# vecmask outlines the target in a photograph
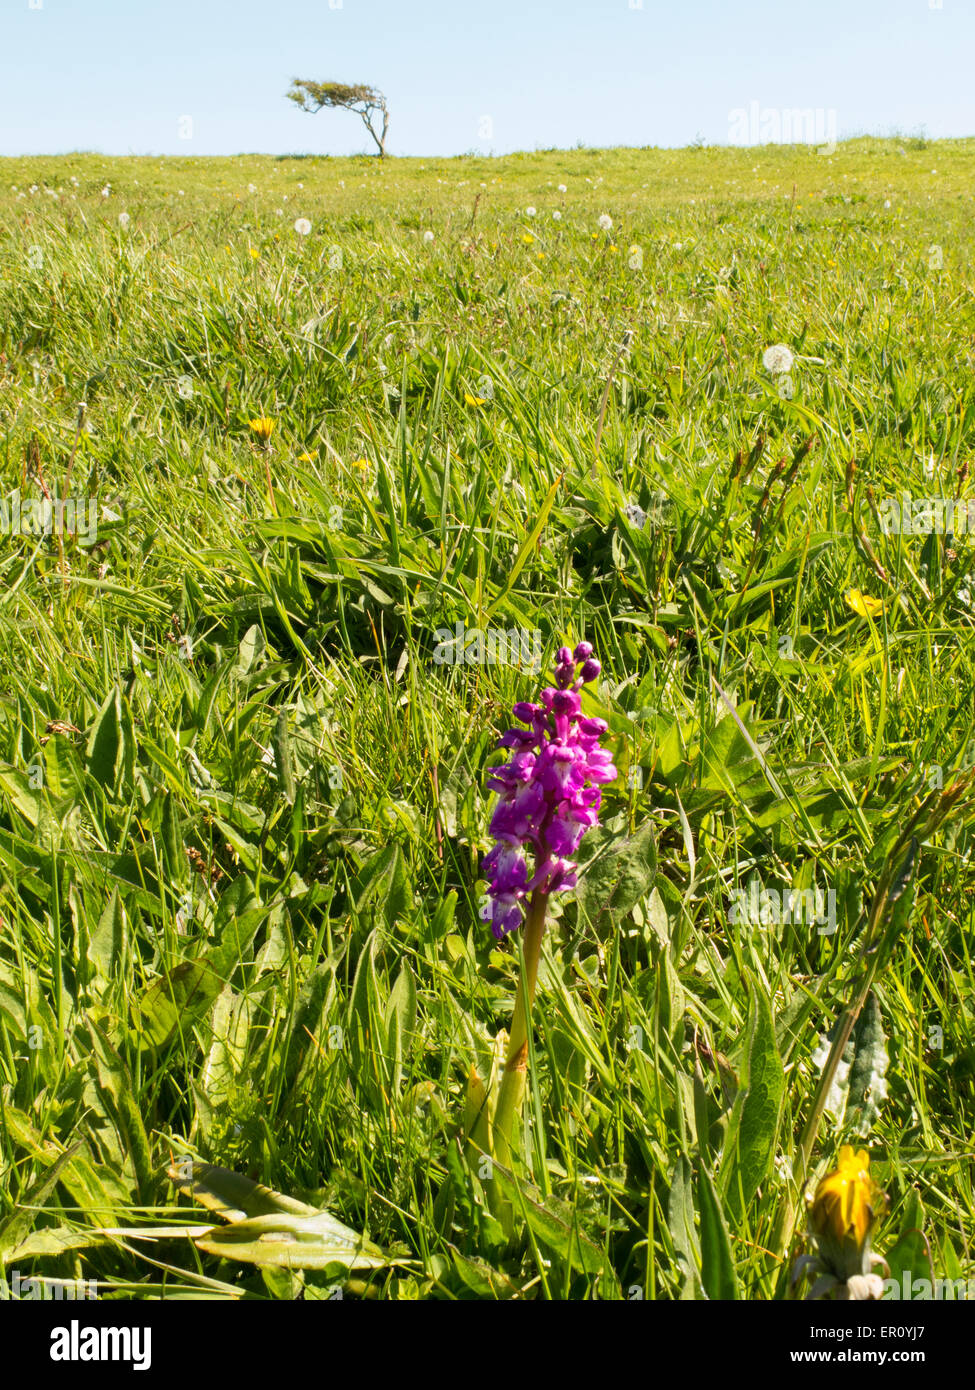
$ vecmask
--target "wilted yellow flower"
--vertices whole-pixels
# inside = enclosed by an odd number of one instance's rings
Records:
[[[809,1228],[816,1241],[822,1266],[843,1282],[854,1275],[867,1274],[870,1268],[870,1236],[884,1205],[884,1194],[869,1174],[869,1152],[844,1145],[840,1151],[837,1168],[820,1181],[809,1211]]]
[[[249,420],[249,427],[262,441],[267,442],[275,427],[276,422],[268,417],[259,417]]]
[[[850,588],[844,595],[845,602],[859,617],[874,617],[883,610],[884,604],[882,600],[866,594],[857,589]]]

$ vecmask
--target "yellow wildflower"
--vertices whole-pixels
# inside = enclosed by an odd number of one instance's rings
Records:
[[[250,257],[256,261],[260,260],[260,252],[253,247],[249,247],[248,249]]]
[[[822,1265],[841,1282],[854,1275],[869,1273],[870,1263],[870,1236],[885,1203],[885,1195],[869,1174],[869,1152],[844,1145],[840,1150],[837,1168],[822,1179],[818,1185],[809,1212],[809,1228],[816,1241]]]
[[[249,420],[249,427],[265,444],[269,439],[275,427],[276,423],[273,419],[264,416],[255,418]]]
[[[484,405],[487,398],[472,395],[472,394],[466,392],[464,397],[466,405],[470,407],[478,407]]]
[[[859,617],[874,617],[883,610],[884,604],[882,600],[866,594],[856,589],[850,588],[844,595],[845,602]]]

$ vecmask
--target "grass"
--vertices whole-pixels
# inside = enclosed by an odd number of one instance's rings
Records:
[[[96,1279],[101,1297],[574,1298],[781,1297],[803,1230],[776,1247],[827,1038],[855,990],[871,900],[909,819],[944,788],[962,793],[940,826],[918,836],[881,970],[850,1048],[849,1104],[817,1130],[811,1176],[832,1167],[842,1141],[865,1146],[891,1204],[874,1240],[893,1277],[973,1277],[975,1068],[970,798],[975,657],[969,536],[884,534],[878,510],[887,497],[968,497],[975,424],[972,203],[975,143],[859,140],[822,157],[804,147],[546,152],[488,160],[32,158],[3,161],[0,195],[0,417],[4,495],[92,499],[72,535],[4,534],[0,551],[0,1263],[29,1277]],[[547,934],[534,1019],[523,1165],[504,1189],[523,1215],[519,1240],[506,1243],[458,1137],[471,1064],[484,1068],[514,1006],[519,942],[497,946],[478,918],[490,804],[484,781],[505,713],[545,679],[525,664],[437,661],[456,624],[538,640],[546,667],[563,641],[591,640],[605,670],[588,708],[606,717],[620,775],[582,852],[591,870]],[[334,1218],[372,1242],[373,1261],[343,1259],[340,1232],[318,1229],[304,1269],[225,1228],[208,1243],[158,1231],[210,1221],[179,1192],[247,1214],[300,1212],[193,1163],[233,1170]],[[773,911],[790,888],[834,893],[835,932]],[[771,343],[792,350],[791,393],[761,363]],[[754,923],[731,910],[736,889],[767,893]],[[267,441],[248,422],[275,421]]]

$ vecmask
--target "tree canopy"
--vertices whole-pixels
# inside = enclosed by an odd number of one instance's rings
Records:
[[[295,78],[286,96],[303,110],[314,113],[324,108],[346,109],[359,115],[377,146],[380,158],[385,157],[385,147],[389,124],[389,115],[385,97],[379,90],[364,84],[346,84],[334,82],[321,83],[310,80]],[[382,119],[381,128],[378,132],[372,123],[381,113]]]

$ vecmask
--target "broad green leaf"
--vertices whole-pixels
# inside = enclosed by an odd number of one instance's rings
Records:
[[[257,1265],[296,1269],[341,1269],[382,1268],[391,1263],[382,1250],[329,1214],[227,1170],[203,1163],[187,1163],[185,1170],[179,1162],[169,1168],[171,1178],[187,1194],[232,1224],[225,1228],[214,1228],[194,1238],[197,1247],[208,1253]]]
[[[773,1163],[785,1092],[785,1073],[776,1043],[775,1030],[769,1005],[761,984],[754,977],[751,982],[744,1062],[739,1090],[736,1096],[725,1138],[721,1168],[723,1193],[730,1212],[736,1218],[741,1215],[770,1171]]]
[[[114,785],[121,743],[121,705],[119,689],[115,687],[109,692],[98,713],[89,735],[86,751],[87,773],[109,791]]]
[[[632,835],[613,842],[587,863],[580,877],[577,895],[581,914],[598,933],[617,929],[625,916],[641,898],[649,894],[656,874],[656,855],[653,823],[648,820]]]
[[[62,1177],[74,1158],[84,1141],[79,1139],[73,1146],[56,1157],[44,1173],[31,1187],[11,1214],[0,1223],[0,1268],[9,1261],[10,1252],[21,1244],[37,1217],[37,1209],[41,1207]]]
[[[671,1179],[667,1202],[667,1223],[677,1259],[684,1276],[684,1292],[682,1296],[693,1297],[701,1259],[700,1244],[696,1227],[691,1164],[682,1156],[676,1160]]]
[[[125,939],[125,914],[117,887],[113,887],[111,894],[90,937],[87,948],[87,958],[100,978],[106,982],[112,978],[122,957]]]
[[[144,1202],[149,1200],[154,1184],[153,1168],[148,1137],[134,1094],[131,1077],[127,1067],[97,1022],[91,1020],[89,1030],[94,1045],[100,1086],[110,1094],[114,1103],[117,1127],[123,1137],[136,1179],[140,1199]]]
[[[233,1223],[250,1218],[276,1214],[301,1217],[315,1215],[318,1209],[306,1203],[280,1193],[231,1170],[202,1162],[187,1160],[176,1162],[169,1167],[169,1175],[173,1182],[190,1197],[223,1219]]]
[[[849,1075],[847,1105],[843,1123],[853,1135],[863,1138],[867,1137],[879,1118],[882,1101],[886,1088],[884,1080],[888,1065],[888,1056],[880,1005],[875,993],[871,992],[861,1013],[854,1032],[854,1058]]]
[[[233,669],[233,675],[239,678],[246,677],[252,670],[265,647],[264,637],[261,627],[255,624],[248,629],[241,641],[238,648],[237,664]]]
[[[417,1003],[415,983],[408,961],[404,961],[388,1000],[386,1012],[388,1051],[392,1069],[391,1081],[394,1094],[398,1093],[401,1085],[404,1059],[410,1048],[415,1024]]]
[[[40,1257],[57,1257],[69,1252],[91,1248],[110,1243],[110,1238],[106,1233],[95,1230],[78,1230],[68,1227],[43,1228],[31,1233],[15,1248],[10,1251],[8,1263],[16,1266],[19,1262]]]
[[[225,982],[206,960],[182,962],[147,988],[133,1006],[133,1021],[142,1045],[151,1048],[163,1048],[181,1031],[185,1032],[203,1015],[219,994]]]
[[[739,1295],[727,1224],[719,1197],[709,1176],[702,1167],[698,1172],[696,1184],[697,1201],[700,1219],[701,1280],[708,1298],[714,1300],[737,1300]]]
[[[308,1217],[289,1216],[276,1213],[239,1222],[224,1228],[214,1228],[207,1235],[196,1237],[194,1243],[200,1250],[222,1258],[233,1259],[260,1266],[275,1266],[287,1269],[309,1269],[313,1270],[383,1268],[391,1263],[382,1251],[326,1212],[320,1212]]]
[[[274,728],[273,741],[274,758],[280,787],[288,804],[293,806],[295,802],[296,788],[292,750],[288,724],[288,716],[286,710],[280,710],[277,716]]]

